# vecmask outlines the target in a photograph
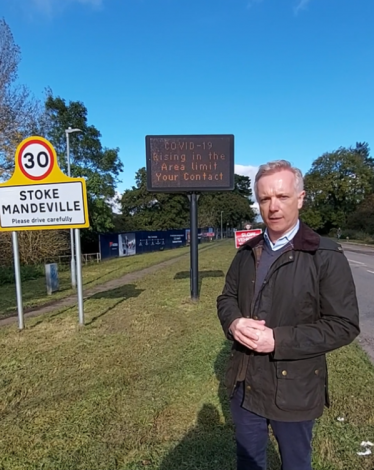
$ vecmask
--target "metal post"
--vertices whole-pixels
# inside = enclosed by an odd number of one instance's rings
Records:
[[[76,281],[76,269],[74,255],[74,236],[73,229],[70,229],[70,238],[71,260],[71,284],[74,289],[75,289],[77,284]],[[67,159],[67,168],[68,176],[70,177],[71,175],[70,156],[69,135],[72,130],[71,126],[65,131],[66,135],[66,139]]]
[[[191,270],[191,300],[198,300],[199,295],[198,288],[198,275],[199,277],[198,268],[198,212],[197,203],[198,197],[196,193],[192,193],[190,199],[190,248]]]
[[[13,249],[14,259],[14,266],[16,286],[16,290],[17,304],[18,312],[19,328],[20,330],[24,329],[24,319],[23,312],[22,293],[21,283],[20,266],[19,251],[18,242],[18,234],[14,231],[12,234]]]
[[[223,237],[223,221],[222,217],[223,211],[221,211],[221,241]]]
[[[79,229],[75,229],[75,244],[76,250],[77,272],[77,288],[78,302],[79,324],[84,326],[84,315],[83,294],[82,275],[81,254],[80,231]]]

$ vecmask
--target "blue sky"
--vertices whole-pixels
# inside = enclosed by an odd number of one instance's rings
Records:
[[[135,172],[145,164],[145,134],[234,134],[236,172],[252,175],[258,165],[273,159],[286,158],[305,172],[322,153],[365,140],[374,149],[374,0],[0,0],[0,13],[6,20],[23,55],[19,70],[19,82],[27,85],[36,97],[42,98],[44,89],[50,86],[54,94],[68,100],[80,100],[87,106],[89,123],[101,130],[103,146],[119,147],[124,169],[118,189],[122,192],[133,185]]]

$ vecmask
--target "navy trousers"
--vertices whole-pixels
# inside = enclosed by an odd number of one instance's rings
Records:
[[[284,422],[269,420],[248,411],[242,407],[244,383],[240,383],[237,387],[231,402],[231,411],[235,427],[237,450],[237,470],[266,470],[266,450],[268,442],[268,427],[271,426],[278,445],[282,463],[281,470],[312,470],[311,461],[312,448],[311,447],[312,433],[314,421],[290,422]]]

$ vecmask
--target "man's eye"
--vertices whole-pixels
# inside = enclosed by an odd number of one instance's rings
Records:
[[[282,200],[284,200],[288,199],[288,196],[287,196],[283,195],[285,196],[280,196],[281,201]]]

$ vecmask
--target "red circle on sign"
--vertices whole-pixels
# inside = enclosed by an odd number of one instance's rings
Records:
[[[18,164],[21,171],[26,177],[32,180],[36,181],[45,179],[51,172],[54,166],[54,156],[52,151],[50,147],[44,141],[36,139],[27,141],[20,149],[18,156]],[[35,176],[27,172],[27,168],[24,168],[24,163],[23,165],[22,159],[25,149],[32,144],[37,144],[42,146],[46,149],[49,156],[50,160],[49,166],[45,173],[39,176]]]

